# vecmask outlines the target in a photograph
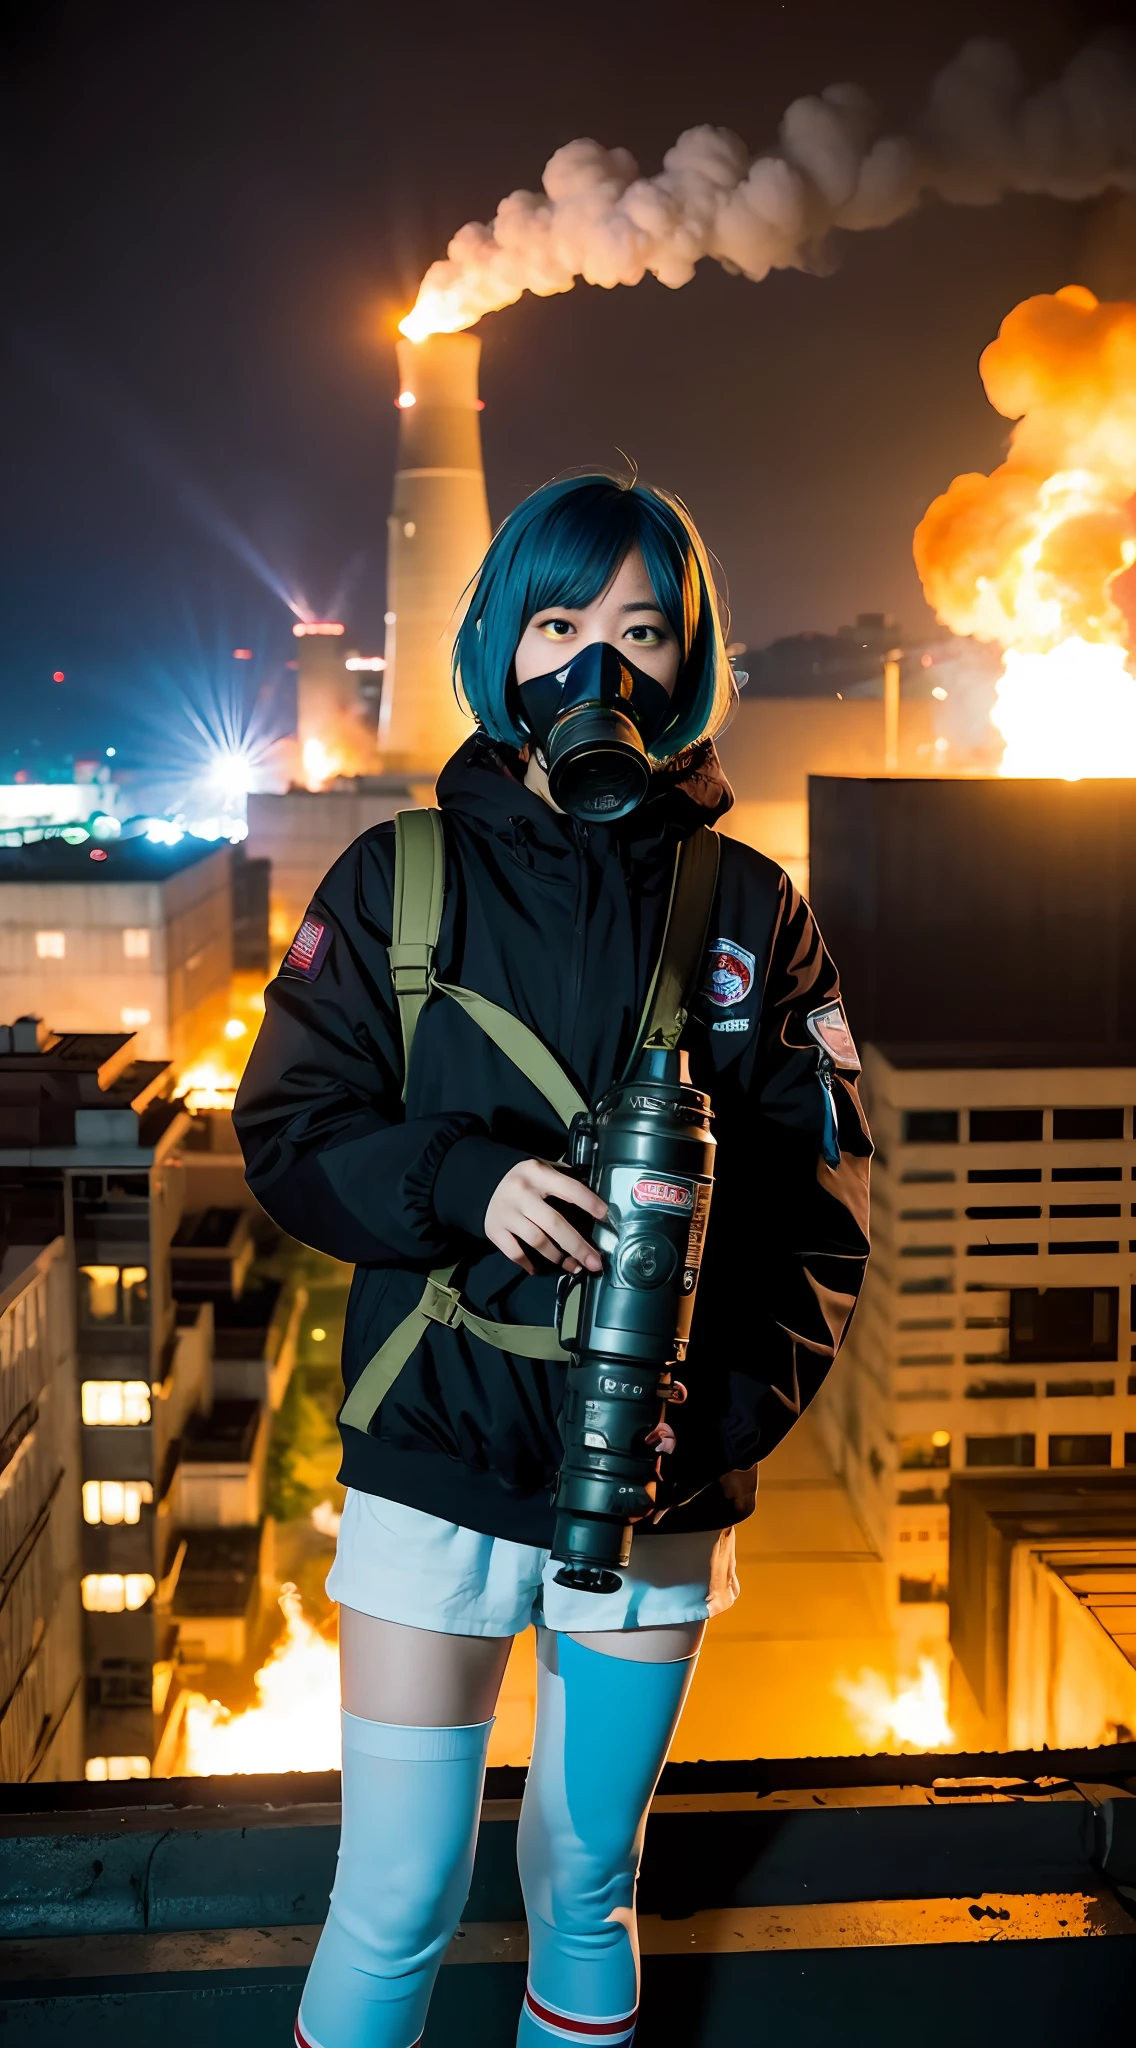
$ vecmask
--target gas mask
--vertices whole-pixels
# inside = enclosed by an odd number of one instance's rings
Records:
[[[518,686],[523,724],[543,757],[552,800],[568,815],[589,822],[613,822],[626,816],[647,794],[652,772],[646,749],[663,732],[672,714],[672,700],[661,684],[631,663],[618,649],[606,642],[593,642],[554,671]]]

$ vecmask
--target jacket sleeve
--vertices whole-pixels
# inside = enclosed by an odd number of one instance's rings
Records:
[[[236,1098],[233,1123],[244,1155],[248,1185],[270,1217],[291,1236],[346,1262],[430,1266],[458,1253],[464,1232],[480,1235],[488,1194],[521,1153],[495,1142],[478,1116],[463,1111],[407,1118],[402,1102],[403,1064],[401,1026],[388,968],[393,860],[392,828],[380,828],[355,843],[325,877],[279,973],[266,990],[264,1019]]]
[[[784,875],[765,985],[756,1055],[742,1118],[742,1145],[733,1152],[730,1198],[736,1227],[730,1232],[736,1291],[741,1255],[747,1291],[754,1307],[753,1341],[732,1345],[731,1403],[726,1422],[727,1451],[737,1467],[746,1467],[775,1448],[818,1390],[842,1341],[858,1297],[868,1254],[868,1169],[872,1146],[857,1089],[859,1067],[852,1039],[829,1021],[843,1025],[839,981],[808,904]]]

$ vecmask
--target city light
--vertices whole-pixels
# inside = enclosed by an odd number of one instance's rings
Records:
[[[230,1018],[224,1026],[224,1037],[229,1040],[238,1040],[246,1036],[248,1032],[248,1025],[240,1019]]]
[[[346,629],[342,623],[326,621],[297,622],[292,629],[293,635],[297,638],[325,636],[342,636]]]
[[[412,407],[416,404],[416,395],[408,390],[401,391],[396,400],[396,405],[401,409],[408,409]]]
[[[380,656],[349,656],[345,662],[345,668],[352,672],[382,672],[386,667],[385,658]]]

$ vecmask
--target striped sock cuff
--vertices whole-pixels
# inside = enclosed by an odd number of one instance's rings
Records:
[[[592,2044],[592,2048],[618,2048],[632,2041],[637,2017],[637,2008],[624,2015],[599,2018],[574,2015],[550,2006],[535,1995],[531,1985],[526,1985],[525,2010],[531,2019],[548,2032],[552,2040],[562,2043]]]
[[[298,2013],[294,2025],[294,2034],[295,2048],[319,2048],[317,2044],[307,2035],[301,2025],[300,2015]],[[411,2048],[422,2048],[422,2035],[415,2043],[411,2044]]]

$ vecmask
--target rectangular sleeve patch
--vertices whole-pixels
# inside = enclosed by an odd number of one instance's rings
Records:
[[[297,975],[309,981],[314,979],[319,972],[330,946],[332,934],[330,926],[308,916],[302,923],[281,965],[281,972]]]

